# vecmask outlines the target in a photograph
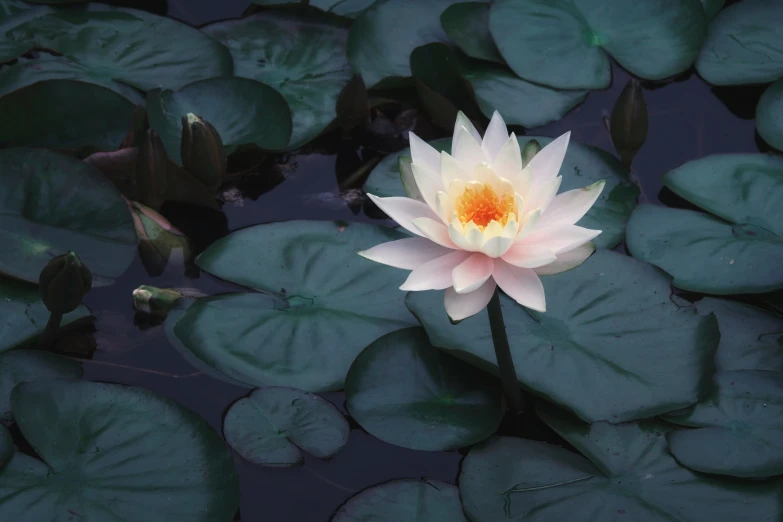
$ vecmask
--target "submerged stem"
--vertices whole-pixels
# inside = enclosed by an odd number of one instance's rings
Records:
[[[58,332],[63,316],[62,312],[51,312],[50,316],[43,333],[40,338],[38,344],[38,349],[44,350],[48,349]]]
[[[520,415],[523,410],[523,405],[521,393],[521,388],[517,379],[501,308],[499,290],[496,289],[487,307],[494,347],[504,392],[509,405],[516,415]]]

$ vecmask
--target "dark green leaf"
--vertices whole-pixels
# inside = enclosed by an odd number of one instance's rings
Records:
[[[777,149],[783,150],[783,77],[770,86],[762,95],[757,106],[756,113],[756,125],[759,135],[768,143]]]
[[[6,427],[0,424],[0,469],[6,464],[13,454],[14,446],[12,436]]]
[[[726,0],[700,0],[703,8],[707,16],[710,20],[714,18],[723,7]]]
[[[489,5],[485,2],[467,2],[453,4],[442,13],[440,18],[442,27],[450,38],[464,53],[473,58],[491,61],[502,64],[506,64],[492,38],[489,28]]]

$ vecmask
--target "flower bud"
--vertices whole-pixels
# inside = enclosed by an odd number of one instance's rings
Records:
[[[151,315],[158,318],[165,318],[168,312],[183,295],[172,289],[162,289],[151,286],[143,285],[133,291],[133,305],[135,310],[139,312]]]
[[[72,312],[80,305],[82,298],[91,290],[92,276],[89,270],[74,252],[69,252],[55,257],[44,267],[39,276],[39,288],[42,299],[46,307],[50,312],[64,314]]]
[[[152,129],[148,129],[140,146],[136,168],[136,184],[138,200],[144,204],[156,210],[160,208],[165,199],[167,180],[168,158],[162,141],[156,132]]]
[[[610,121],[610,134],[616,150],[626,168],[630,168],[631,163],[646,140],[648,128],[648,118],[647,109],[641,86],[638,80],[631,79],[618,98],[613,108]]]
[[[129,202],[129,206],[139,240],[139,251],[142,263],[149,274],[155,276],[163,274],[167,264],[174,253],[180,251],[183,262],[189,260],[191,256],[191,250],[188,238],[161,215],[150,208],[137,202]]]
[[[542,148],[540,144],[537,140],[534,139],[527,142],[524,146],[521,151],[522,160],[522,164],[523,168],[529,164],[532,159]]]
[[[183,167],[208,188],[212,193],[216,192],[223,180],[227,167],[227,159],[221,137],[215,128],[208,122],[192,113],[182,117],[181,158]]]

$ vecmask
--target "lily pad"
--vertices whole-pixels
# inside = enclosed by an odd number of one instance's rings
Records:
[[[714,313],[717,318],[721,336],[715,360],[716,372],[722,372],[737,370],[766,370],[783,372],[783,317],[757,307],[734,301],[705,297],[695,303],[700,314]]]
[[[538,522],[590,520],[657,522],[676,520],[680,522],[697,522],[726,519],[727,513],[732,520],[778,520],[783,514],[779,497],[781,481],[759,483],[709,477],[680,466],[668,451],[664,434],[672,427],[657,421],[613,425],[601,422],[591,426],[558,412],[540,413],[544,420],[587,458],[557,446],[518,438],[497,437],[473,448],[463,462],[459,482],[460,493],[466,513],[475,522]]]
[[[489,4],[485,2],[466,2],[462,3],[456,3],[447,8],[440,16],[441,25],[451,40],[467,55],[474,58],[505,64],[504,59],[500,54],[489,30]]]
[[[777,260],[783,258],[783,158],[765,154],[723,154],[710,156],[689,162],[666,174],[663,179],[665,186],[692,203],[717,216],[693,211],[640,205],[628,222],[627,246],[634,256],[658,266],[673,276],[675,286],[690,291],[718,294],[761,293],[783,288],[783,266]]]
[[[548,309],[545,314],[525,309],[501,294],[501,303],[518,379],[523,385],[571,410],[586,421],[623,422],[657,415],[694,404],[709,389],[714,355],[719,339],[718,326],[714,316],[700,317],[693,306],[682,306],[670,301],[669,278],[653,267],[622,254],[599,249],[578,268],[556,275],[542,277]],[[443,292],[409,292],[405,302],[425,327],[432,344],[491,372],[498,373],[488,317],[483,312],[452,325],[443,307]]]
[[[247,386],[289,386],[312,392],[340,390],[351,363],[366,346],[387,333],[418,324],[403,304],[405,293],[398,289],[407,275],[404,271],[365,260],[357,252],[384,242],[406,237],[392,229],[356,223],[307,221],[289,221],[241,229],[213,244],[195,260],[200,268],[218,277],[265,293],[226,294],[198,300],[180,315],[170,313],[170,335],[203,364]]]
[[[198,30],[175,20],[139,10],[93,3],[64,10],[44,8],[34,13],[24,11],[4,19],[1,27],[7,40],[0,48],[0,62],[11,61],[33,47],[51,50],[80,64],[96,76],[118,81],[145,91],[156,88],[176,89],[198,80],[232,74],[232,58],[226,48]]]
[[[22,146],[80,151],[87,148],[96,148],[100,150],[114,150],[119,146],[128,129],[134,105],[128,98],[100,85],[67,79],[52,79],[38,82],[0,96],[0,121],[13,122],[0,126],[0,145],[5,147]],[[0,71],[0,77],[4,76],[5,70]],[[91,107],[85,112],[84,107]]]
[[[298,448],[318,458],[330,458],[346,445],[350,434],[349,424],[336,407],[321,397],[292,388],[280,387],[267,387],[254,390],[249,397],[240,399],[230,407],[224,420],[223,430],[228,444],[244,458],[252,463],[265,466],[283,467],[299,465],[305,462]]]
[[[666,3],[666,9],[656,2],[628,2],[624,0],[496,0],[490,4],[490,30],[503,58],[517,75],[529,81],[563,89],[604,89],[612,82],[609,55],[635,76],[646,79],[659,80],[676,75],[688,69],[696,59],[706,34],[707,19],[701,5],[694,0],[674,0]]]
[[[627,172],[614,157],[597,147],[570,142],[560,173],[563,179],[560,192],[584,187],[603,179],[606,183],[601,195],[589,212],[576,224],[586,228],[602,230],[601,234],[592,241],[599,247],[612,248],[621,242],[625,235],[625,224],[636,205],[638,190],[627,178]],[[382,160],[373,170],[364,185],[365,192],[381,197],[406,196],[400,178],[398,163],[398,157],[410,156],[410,148],[395,154],[391,154]],[[521,148],[530,140],[535,139],[543,146],[551,142],[552,138],[537,136],[522,136],[517,138]],[[429,143],[437,150],[450,152],[451,139],[439,139]]]
[[[725,0],[700,0],[703,8],[708,19],[711,20],[714,18],[723,7],[725,3]]]
[[[373,4],[377,0],[309,0],[309,5],[328,12],[354,19],[359,16],[362,12]]]
[[[24,10],[32,8],[29,3],[18,0],[0,0],[0,20],[6,17]]]
[[[239,485],[229,452],[221,439],[204,420],[169,399],[161,397],[147,390],[119,385],[60,379],[22,383],[14,388],[11,398],[14,417],[22,433],[41,459],[17,452],[0,472],[0,515],[5,520],[106,520],[107,516],[117,520],[143,520],[149,522],[180,522],[231,520],[239,505]]]
[[[775,0],[744,0],[727,7],[720,12],[709,25],[708,34],[695,66],[698,73],[708,82],[715,85],[734,85],[771,82],[783,77],[783,36],[779,30],[783,21],[783,4]]]
[[[12,436],[8,430],[5,426],[0,424],[0,469],[4,466],[12,456],[14,447],[13,442]]]
[[[518,77],[507,67],[465,58],[461,62],[462,71],[473,87],[478,104],[485,116],[490,117],[498,107],[502,107],[504,120],[507,124],[528,127],[538,127],[560,119],[572,109],[584,101],[587,96],[587,91],[579,90],[559,90],[529,82]]]
[[[740,477],[763,478],[783,474],[783,373],[753,370],[721,372],[715,375],[713,389],[697,404],[683,412],[666,416],[667,421],[693,428],[669,433],[667,439],[671,453],[683,465],[694,470],[707,473]]]
[[[345,383],[346,407],[353,418],[367,431],[385,442],[412,449],[432,451],[443,451],[468,446],[485,439],[496,431],[503,415],[500,389],[497,379],[431,346],[423,329],[418,327],[390,333],[377,340],[360,353],[350,368]]]
[[[435,480],[397,479],[380,484],[364,490],[352,497],[338,509],[331,522],[362,522],[371,520],[381,522],[410,522],[431,521],[468,522],[461,507],[458,488],[450,484]]]
[[[0,422],[8,422],[12,420],[10,398],[12,390],[18,383],[50,378],[68,378],[77,379],[81,378],[83,371],[81,363],[75,360],[47,352],[32,350],[15,350],[0,354]]]
[[[411,76],[409,57],[415,48],[433,42],[449,43],[449,39],[441,26],[440,17],[444,10],[456,1],[452,0],[382,0],[376,2],[362,13],[352,24],[348,40],[348,58],[353,70],[361,74],[368,88],[384,88],[397,87],[408,83],[404,80]]]
[[[136,255],[137,238],[129,209],[116,187],[93,167],[72,157],[48,150],[13,148],[0,151],[0,168],[3,172],[0,182],[0,201],[4,210],[0,218],[0,242],[3,246],[0,256],[0,272],[37,284],[40,272],[52,257],[70,251],[76,252],[93,274],[93,286],[109,284],[126,270]]]
[[[239,145],[254,144],[263,149],[281,149],[286,146],[291,135],[291,113],[283,97],[271,87],[251,79],[235,77],[218,77],[190,84],[177,91],[154,89],[147,94],[147,110],[150,124],[160,135],[170,160],[181,166],[180,149],[182,126],[181,118],[189,113],[196,114],[212,124],[221,136],[226,153],[231,154]]]
[[[759,135],[768,143],[776,149],[783,150],[783,77],[770,86],[762,95],[759,100],[756,111],[756,125]]]
[[[320,134],[336,117],[336,105],[340,92],[352,77],[346,54],[348,32],[347,28],[323,20],[297,18],[286,14],[264,12],[241,19],[218,22],[202,28],[204,32],[224,44],[233,54],[235,75],[262,82],[274,88],[284,97],[290,108],[293,121],[293,128],[287,148],[299,147]]]

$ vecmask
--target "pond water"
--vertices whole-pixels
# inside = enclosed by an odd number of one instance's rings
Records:
[[[138,258],[115,285],[92,290],[84,301],[97,316],[95,336],[97,347],[91,358],[84,361],[85,380],[121,383],[146,388],[173,399],[202,416],[219,432],[226,409],[249,391],[206,376],[188,364],[168,342],[161,326],[135,325],[130,293],[142,283],[158,287],[191,287],[212,295],[238,288],[204,273],[186,275],[183,266],[169,266],[163,275],[150,278]],[[265,468],[248,463],[236,455],[234,461],[241,483],[241,515],[243,522],[326,522],[336,509],[357,491],[394,478],[422,477],[455,483],[463,455],[458,452],[425,452],[409,450],[384,443],[370,435],[354,424],[348,445],[328,462],[307,456],[304,466],[287,469]],[[755,100],[742,88],[716,90],[691,73],[662,87],[645,85],[644,94],[649,114],[649,136],[634,163],[648,200],[658,201],[662,185],[660,176],[681,163],[715,153],[760,151],[752,119]],[[379,223],[362,212],[357,215],[340,197],[335,169],[337,150],[286,157],[285,180],[255,198],[236,198],[236,186],[223,187],[234,197],[222,207],[226,222],[210,214],[197,220],[198,225],[187,225],[176,209],[164,208],[164,214],[193,233],[196,242],[203,233],[206,242],[249,225],[296,219],[345,220]],[[575,141],[614,151],[603,120],[630,77],[616,66],[611,88],[590,93],[588,99],[559,122],[529,130],[528,134],[555,137],[570,130]],[[222,2],[219,8],[213,3],[170,2],[170,15],[195,24],[240,14],[248,2],[235,0]],[[265,163],[253,184],[264,187],[266,177],[278,177],[280,169]],[[322,394],[345,413],[343,393]],[[339,140],[326,139],[334,148],[347,149]]]

